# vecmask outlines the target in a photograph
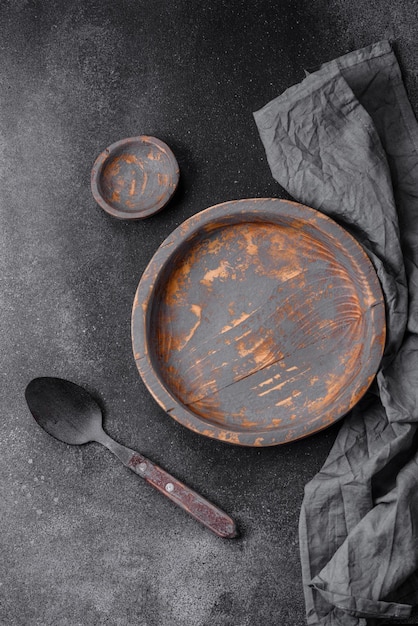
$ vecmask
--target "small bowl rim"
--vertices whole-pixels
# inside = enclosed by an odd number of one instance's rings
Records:
[[[177,160],[171,148],[163,141],[151,135],[139,135],[121,139],[111,144],[101,151],[95,160],[91,172],[91,191],[94,199],[100,207],[113,217],[125,220],[136,220],[143,219],[160,211],[171,199],[177,188],[180,174]],[[130,144],[151,144],[161,151],[166,153],[172,166],[172,181],[171,188],[167,187],[168,194],[166,195],[156,203],[147,209],[142,209],[131,211],[123,211],[108,202],[101,193],[100,186],[101,175],[106,164],[109,160],[117,151],[130,145]]]

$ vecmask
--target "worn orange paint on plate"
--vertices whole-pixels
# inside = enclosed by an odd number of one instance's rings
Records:
[[[132,314],[132,336],[134,353],[140,374],[155,399],[172,417],[198,433],[234,444],[257,446],[274,445],[305,437],[330,425],[347,413],[369,387],[380,364],[385,340],[385,316],[383,295],[373,266],[359,244],[335,222],[313,209],[279,199],[248,199],[216,205],[192,217],[175,230],[157,251],[139,283]]]

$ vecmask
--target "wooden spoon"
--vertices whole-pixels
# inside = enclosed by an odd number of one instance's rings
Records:
[[[117,456],[123,464],[131,469],[168,498],[220,537],[232,538],[238,535],[234,521],[221,510],[140,454],[118,443],[107,435],[102,428],[102,413],[100,407],[92,396],[83,388],[69,381],[58,378],[42,377],[31,380],[25,391],[26,401],[33,416],[39,425],[48,433],[64,443],[78,445],[94,441],[103,444]]]

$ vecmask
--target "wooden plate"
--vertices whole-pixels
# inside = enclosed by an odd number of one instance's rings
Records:
[[[156,401],[176,420],[196,432],[231,443],[250,446],[265,446],[283,443],[307,436],[330,425],[349,411],[363,395],[373,380],[381,360],[385,338],[384,300],[374,268],[360,245],[344,229],[322,214],[302,205],[277,199],[249,199],[220,204],[195,215],[180,226],[161,245],[140,280],[133,307],[132,330],[134,356],[141,376]]]
[[[165,143],[155,137],[139,136],[121,140],[106,148],[97,158],[91,171],[91,188],[93,196],[98,204],[109,214],[120,219],[141,219],[149,216],[161,210],[171,198],[177,186],[179,178],[179,167],[172,151]]]

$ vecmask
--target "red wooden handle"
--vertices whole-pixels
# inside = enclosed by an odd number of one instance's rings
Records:
[[[217,535],[224,538],[232,538],[237,536],[237,530],[234,521],[220,509],[211,503],[191,489],[176,479],[164,470],[141,455],[134,453],[127,464],[136,473],[144,478],[150,484],[204,525]]]

